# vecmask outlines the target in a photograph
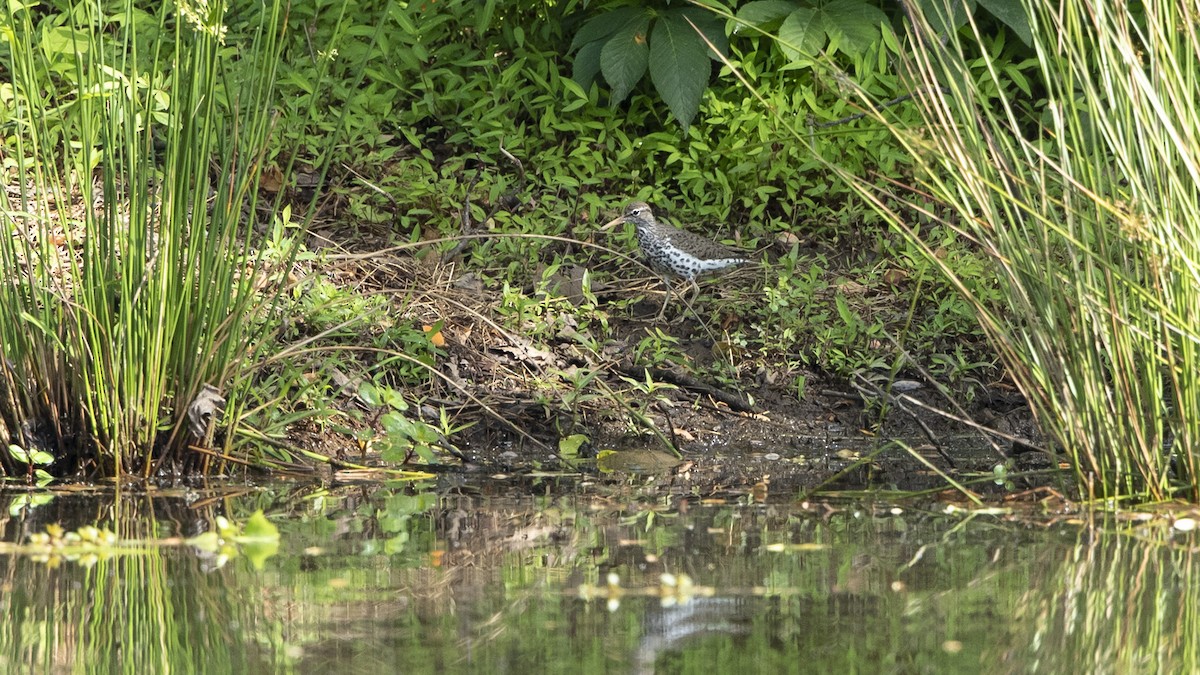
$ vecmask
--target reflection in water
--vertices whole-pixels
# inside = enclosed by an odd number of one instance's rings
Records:
[[[414,491],[413,487],[333,489],[289,486],[219,500],[58,495],[35,509],[18,510],[4,522],[4,542],[21,543],[50,524],[107,526],[126,540],[147,541],[205,531],[219,514],[237,520],[263,508],[282,533],[282,548],[258,571],[244,558],[223,561],[189,548],[158,546],[53,567],[15,550],[1,557],[0,671],[58,672],[315,673],[445,672],[1188,672],[1196,666],[1198,598],[1194,533],[1173,532],[1165,522],[1142,523],[1139,530],[1078,525],[1033,528],[991,516],[944,515],[918,509],[822,508],[820,516],[790,505],[703,505],[629,493],[590,498],[580,496],[472,497]]]
[[[654,673],[660,659],[685,650],[689,645],[706,637],[719,636],[743,636],[751,633],[752,613],[758,604],[746,598],[718,598],[696,597],[684,602],[649,607],[644,621],[641,638],[634,659],[637,673]]]
[[[258,621],[260,609],[226,586],[223,575],[208,573],[212,559],[177,547],[123,546],[118,553],[83,556],[74,562],[57,558],[39,562],[43,556],[11,555],[0,557],[0,574],[4,578],[0,609],[6,619],[0,627],[0,672],[100,672],[104,673],[255,672],[269,667],[270,649],[265,651],[241,629]],[[169,502],[133,501],[70,497],[57,499],[43,511],[25,513],[4,523],[5,542],[20,542],[28,534],[59,524],[70,531],[86,524],[98,524],[119,533],[123,540],[153,540],[162,537],[165,529],[154,509]],[[205,515],[182,507],[169,527],[195,523]],[[126,519],[110,517],[128,506]]]

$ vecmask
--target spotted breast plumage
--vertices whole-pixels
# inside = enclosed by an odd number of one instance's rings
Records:
[[[695,278],[703,274],[720,271],[749,262],[749,259],[725,246],[695,233],[658,221],[654,216],[650,206],[644,202],[636,201],[629,204],[622,215],[601,228],[606,229],[621,223],[634,224],[639,245],[650,267],[663,277],[676,277],[688,280],[693,287],[692,302],[700,290]],[[668,282],[668,292],[659,315],[660,319],[665,310],[670,296],[670,285]]]

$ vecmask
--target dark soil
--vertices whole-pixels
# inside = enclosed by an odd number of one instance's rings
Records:
[[[457,424],[476,423],[450,440],[460,453],[432,470],[445,474],[485,472],[508,475],[582,472],[582,480],[619,481],[642,475],[675,492],[703,497],[877,490],[934,491],[948,487],[948,477],[984,494],[1046,484],[1052,477],[1013,478],[1012,472],[1024,467],[1047,468],[1053,464],[1044,452],[1025,452],[1009,463],[1008,486],[994,480],[993,467],[1009,460],[1016,436],[1018,453],[1036,445],[1028,410],[1020,396],[997,386],[991,397],[947,416],[933,411],[954,407],[931,386],[909,381],[905,390],[861,389],[810,373],[804,400],[780,385],[769,363],[722,379],[712,375],[716,329],[690,316],[678,321],[654,321],[660,296],[609,311],[608,332],[599,337],[599,324],[584,325],[569,311],[539,316],[539,325],[510,328],[512,321],[497,317],[498,294],[457,264],[378,251],[335,258],[336,273],[360,287],[396,289],[397,311],[416,324],[441,322],[445,355],[424,391],[409,391],[422,403],[416,411],[432,422],[444,408]],[[646,382],[648,366],[633,359],[634,348],[652,328],[674,337],[689,359],[685,366],[658,364],[649,368],[651,382],[672,384],[651,394],[635,392],[627,380]],[[299,445],[348,462],[371,464],[377,458],[341,433],[299,429],[291,439]],[[588,437],[577,457],[559,458],[559,440],[577,433]],[[643,290],[597,290],[600,302],[616,304]],[[986,420],[1002,434],[982,434],[967,418]],[[563,289],[578,275],[567,269]],[[727,313],[719,321],[738,321]],[[720,294],[709,284],[705,294]],[[672,306],[668,319],[680,313]]]

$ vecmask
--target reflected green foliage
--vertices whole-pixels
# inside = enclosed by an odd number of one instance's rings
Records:
[[[1194,672],[1200,664],[1197,637],[1200,632],[1196,608],[1200,602],[1200,564],[1189,534],[1181,538],[1168,527],[1153,526],[1147,541],[1108,531],[1098,537],[1081,532],[1075,540],[1044,560],[1044,570],[1031,569],[1031,588],[1008,599],[1014,621],[982,655],[984,663],[1019,658],[1029,662],[1035,658],[1045,672],[1134,672],[1177,673]]]
[[[184,672],[271,672],[277,669],[270,633],[247,633],[245,628],[262,622],[264,608],[261,603],[231,591],[226,577],[231,567],[249,572],[251,563],[238,561],[226,566],[220,554],[209,555],[185,546],[154,513],[170,514],[170,526],[197,520],[181,500],[118,500],[73,495],[57,502],[70,507],[55,511],[65,522],[46,526],[44,532],[18,544],[19,522],[10,520],[0,547],[0,572],[8,581],[0,600],[0,608],[6,619],[0,627],[0,670],[11,672],[147,673]],[[243,526],[226,526],[243,545],[260,546],[271,540],[272,527],[259,516],[250,517]],[[124,516],[94,525],[76,525],[80,517],[87,519],[98,510],[111,512],[115,506]]]
[[[475,498],[430,490],[288,487],[224,501],[239,514],[269,503],[281,550],[259,569],[237,559],[223,566],[180,549],[150,547],[138,555],[100,558],[91,565],[46,566],[17,551],[0,555],[4,577],[15,581],[0,598],[0,667],[93,672],[392,672],[402,663],[404,672],[779,672],[864,672],[1147,672],[1190,672],[1196,668],[1198,633],[1193,521],[1158,517],[1139,521],[1137,537],[1128,536],[1129,522],[1029,527],[1004,513],[823,504],[811,512],[786,503],[746,506],[654,501],[630,493],[620,482],[597,499],[559,493],[551,484],[507,484],[505,497]],[[126,503],[131,518],[105,527],[130,540],[165,536],[195,520],[182,498]],[[265,520],[246,515],[242,535],[261,529]],[[84,514],[105,504],[63,499]],[[537,490],[546,497],[514,497]]]

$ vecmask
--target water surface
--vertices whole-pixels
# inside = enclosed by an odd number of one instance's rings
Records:
[[[1194,672],[1199,641],[1196,538],[1165,521],[1102,523],[962,512],[946,513],[945,504],[760,503],[657,496],[657,491],[619,482],[598,490],[529,480],[451,487],[434,485],[283,486],[115,495],[109,491],[43,493],[36,506],[27,492],[9,492],[2,571],[0,669],[6,672],[365,673],[400,672],[575,673]],[[210,530],[219,515],[241,523],[258,509],[280,530],[279,551],[264,559],[202,551],[176,540]],[[48,526],[98,526],[117,533],[123,543],[100,555],[50,558],[17,547]]]

